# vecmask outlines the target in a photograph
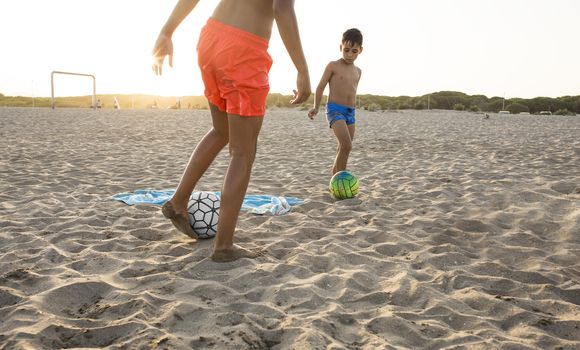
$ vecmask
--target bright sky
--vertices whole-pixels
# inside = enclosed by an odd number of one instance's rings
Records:
[[[364,51],[356,62],[363,72],[358,92],[364,94],[417,96],[436,91],[449,90],[489,96],[522,97],[580,95],[580,21],[576,18],[580,12],[579,0],[295,0],[303,46],[308,60],[314,90],[327,63],[340,57],[339,46],[342,32],[351,27],[358,27],[364,35]],[[0,0],[0,15],[1,51],[0,58],[0,93],[9,96],[50,96],[50,73],[54,70],[93,74],[97,76],[97,94],[125,94],[138,93],[172,96],[203,95],[203,88],[197,64],[195,48],[200,29],[212,12],[218,0],[202,0],[174,35],[174,69],[165,68],[163,77],[155,77],[151,71],[151,50],[158,33],[177,1],[166,0]],[[270,43],[270,53],[275,60],[270,75],[271,91],[290,95],[296,78],[294,68],[275,30]],[[91,78],[56,76],[55,96],[92,94]]]

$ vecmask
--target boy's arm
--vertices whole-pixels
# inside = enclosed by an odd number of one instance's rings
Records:
[[[153,70],[157,76],[162,74],[162,68],[165,56],[168,56],[169,67],[172,67],[173,47],[171,38],[175,30],[183,20],[193,9],[200,0],[179,0],[162,29],[153,48],[152,54],[154,58]]]
[[[332,75],[332,62],[327,65],[319,83],[316,90],[314,102],[314,107],[309,111],[308,115],[311,119],[318,114],[323,94],[324,91]]]
[[[316,90],[316,94],[314,108],[318,110],[322,99],[323,93],[332,75],[332,63],[329,63],[325,69],[325,70],[318,85]]]
[[[311,93],[311,89],[308,68],[301,43],[296,16],[294,9],[294,0],[273,0],[273,6],[274,16],[282,40],[298,72],[297,81],[297,90],[294,90],[294,98],[290,102],[293,104],[301,103],[308,99]]]

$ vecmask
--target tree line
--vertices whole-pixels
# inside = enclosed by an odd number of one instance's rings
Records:
[[[556,98],[544,97],[537,97],[529,99],[517,98],[504,99],[503,97],[493,97],[489,98],[483,95],[468,95],[462,92],[448,91],[442,91],[416,97],[405,96],[391,97],[371,95],[360,95],[360,103],[363,108],[372,109],[380,106],[380,109],[425,109],[466,110],[476,112],[489,112],[496,113],[502,110],[505,110],[515,114],[522,113],[538,114],[542,112],[548,112],[562,114],[580,114],[580,96],[565,96]]]
[[[462,92],[450,91],[441,91],[419,96],[400,96],[396,97],[366,94],[357,96],[357,107],[371,111],[382,110],[401,110],[410,109],[421,110],[426,109],[463,110],[475,112],[488,112],[495,113],[504,110],[514,114],[521,113],[539,114],[543,112],[548,112],[554,114],[580,114],[580,96],[566,96],[554,98],[548,97],[536,97],[531,99],[494,97],[489,98],[483,95],[468,95]],[[113,108],[113,98],[117,98],[122,109],[169,108],[175,108],[208,109],[207,100],[202,96],[169,97],[145,95],[119,95],[107,94],[97,96],[101,103],[102,108]],[[51,107],[51,99],[46,97],[39,97],[5,96],[0,93],[0,106],[29,107]],[[54,100],[57,107],[72,107],[83,108],[92,106],[92,96],[75,96],[71,97],[59,97]],[[292,96],[272,93],[267,96],[267,107],[272,108],[297,107],[290,103]],[[308,101],[301,105],[300,109],[307,109],[312,106],[314,97],[312,95]],[[326,101],[326,96],[322,101]]]
[[[371,111],[382,110],[398,110],[413,109],[417,110],[430,109],[455,110],[465,110],[475,112],[487,112],[496,113],[503,110],[508,111],[513,114],[523,113],[538,114],[542,112],[549,112],[553,114],[580,114],[580,96],[565,96],[556,98],[544,97],[538,97],[529,99],[517,98],[505,99],[501,97],[493,97],[489,98],[483,95],[468,95],[462,92],[448,91],[442,91],[415,97],[407,96],[394,97],[368,94],[357,96],[357,107]],[[269,94],[267,101],[268,106],[285,107],[291,107],[290,101],[292,96],[277,94]],[[313,105],[313,96],[304,104]]]

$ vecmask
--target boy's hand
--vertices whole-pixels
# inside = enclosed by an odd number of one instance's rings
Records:
[[[161,33],[158,38],[156,42],[152,51],[154,62],[152,68],[156,75],[162,75],[162,70],[164,61],[166,56],[168,56],[169,67],[172,67],[173,47],[171,37]]]
[[[311,93],[311,88],[310,83],[309,74],[306,70],[306,72],[299,72],[297,78],[297,90],[293,90],[294,94],[294,98],[289,102],[292,104],[298,104],[303,102],[307,100]]]
[[[313,108],[308,112],[308,117],[312,120],[314,119],[314,115],[315,116],[318,114],[319,110],[318,108]]]

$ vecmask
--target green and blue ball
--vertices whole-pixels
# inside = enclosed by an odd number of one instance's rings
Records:
[[[346,170],[344,171],[340,171],[333,175],[330,181],[329,185],[329,189],[333,197],[337,199],[346,199],[353,198],[357,195],[359,187],[358,180],[355,175]]]

